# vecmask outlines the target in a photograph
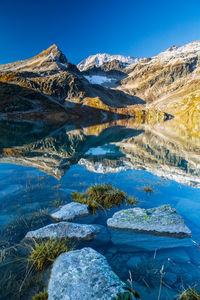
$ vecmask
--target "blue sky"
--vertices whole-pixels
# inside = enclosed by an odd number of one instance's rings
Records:
[[[0,64],[28,58],[39,53],[53,44],[57,44],[70,61],[77,63],[87,56],[98,53],[120,54],[141,57],[153,56],[173,45],[181,45],[196,40],[200,40],[200,0],[159,0],[137,0],[70,0],[0,0]]]

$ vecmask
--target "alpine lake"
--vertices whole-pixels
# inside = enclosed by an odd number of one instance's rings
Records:
[[[192,132],[187,124],[182,124],[180,120],[172,119],[152,124],[141,122],[131,118],[98,124],[66,124],[61,127],[49,126],[28,123],[1,121],[0,126],[0,276],[0,300],[32,299],[33,295],[45,289],[48,281],[50,268],[41,274],[35,272],[27,263],[27,250],[22,242],[28,231],[37,229],[53,222],[50,214],[65,204],[72,202],[71,195],[75,191],[83,193],[94,184],[109,184],[137,200],[136,206],[144,209],[157,207],[166,204],[174,208],[184,220],[186,225],[193,232],[189,244],[188,239],[164,238],[162,244],[157,241],[155,236],[143,234],[145,242],[141,244],[130,237],[132,233],[124,230],[115,231],[114,237],[105,242],[105,236],[102,240],[77,243],[75,248],[91,247],[104,255],[115,273],[128,285],[131,280],[133,289],[139,293],[141,299],[176,299],[183,290],[190,287],[200,288],[200,282],[200,127],[197,123]],[[100,209],[88,217],[78,218],[72,222],[86,224],[99,224],[107,227],[107,219],[112,217],[115,212],[133,207],[130,203],[109,209]]]

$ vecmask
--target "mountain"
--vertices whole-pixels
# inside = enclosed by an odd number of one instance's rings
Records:
[[[196,41],[182,46],[173,46],[157,55],[149,58],[133,58],[125,60],[104,54],[99,54],[91,56],[81,62],[77,66],[88,81],[93,84],[97,83],[114,90],[119,90],[129,95],[135,96],[146,102],[146,108],[164,111],[178,117],[187,119],[190,109],[190,115],[200,116],[199,104],[200,100],[200,41]]]
[[[154,106],[154,108],[163,109],[170,113],[178,111],[182,105],[181,101],[184,99],[187,101],[200,96],[200,40],[183,46],[173,46],[170,48],[154,57],[143,59],[138,63],[129,66],[128,75],[126,78],[120,81],[118,88],[129,94],[138,96],[148,103]]]
[[[0,119],[20,119],[50,122],[70,122],[75,119],[97,120],[106,119],[112,120],[118,118],[133,116],[140,116],[149,112],[162,111],[190,122],[191,126],[195,126],[193,119],[197,120],[200,116],[199,104],[200,94],[200,64],[199,60],[200,48],[200,40],[183,46],[173,46],[165,51],[151,58],[136,58],[127,56],[103,54],[92,55],[76,66],[69,61],[56,45],[54,45],[32,58],[0,66]],[[157,121],[157,112],[154,117]]]
[[[99,53],[99,54],[89,56],[89,57],[81,61],[77,66],[80,71],[86,71],[94,67],[98,68],[105,64],[109,62],[115,61],[119,62],[119,64],[121,68],[125,68],[129,65],[140,61],[140,59],[135,57],[119,55],[112,55],[104,53],[102,54]]]
[[[129,56],[116,55],[112,55],[104,53],[105,54],[98,54],[90,56],[82,61],[77,66],[78,68],[89,82],[93,84],[99,84],[105,87],[112,88],[117,87],[117,82],[127,77],[126,71],[127,67],[134,63],[138,63],[141,59]]]
[[[26,60],[8,64],[0,66],[0,82],[4,82],[8,83],[17,84],[23,87],[39,91],[47,96],[51,96],[55,100],[56,100],[61,104],[63,104],[65,99],[75,97],[79,98],[86,94],[84,83],[88,84],[82,75],[75,65],[74,65],[68,61],[64,54],[60,51],[56,45],[52,45],[51,47],[32,58]]]
[[[52,114],[57,113],[63,121],[78,117],[94,118],[94,115],[105,118],[105,114],[109,114],[116,118],[115,114],[128,114],[127,109],[127,105],[131,105],[145,103],[137,97],[125,94],[123,91],[115,90],[111,90],[98,85],[91,84],[83,75],[74,64],[70,63],[63,53],[59,49],[56,45],[52,45],[51,47],[32,58],[0,66],[0,99],[1,103],[0,110],[0,114],[1,118],[20,118],[27,119],[34,118],[49,119],[53,117]],[[119,111],[118,108],[123,108],[123,111]]]

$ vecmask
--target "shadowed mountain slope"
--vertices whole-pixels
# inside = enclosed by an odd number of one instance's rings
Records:
[[[34,57],[29,59],[0,66],[0,112],[5,114],[17,112],[21,113],[29,112],[33,115],[36,113],[58,112],[63,112],[67,120],[71,115],[79,116],[85,111],[80,108],[85,106],[116,113],[120,113],[115,109],[113,112],[113,108],[119,108],[123,107],[128,111],[127,106],[145,102],[136,97],[127,95],[122,91],[114,91],[99,85],[93,85],[83,76],[76,66],[69,62],[63,53],[54,45]]]

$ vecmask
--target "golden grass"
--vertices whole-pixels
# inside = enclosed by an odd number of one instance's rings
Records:
[[[74,247],[72,243],[69,239],[48,239],[50,240],[42,241],[34,241],[34,244],[35,245],[31,246],[29,258],[28,259],[33,265],[37,271],[41,271],[46,267],[53,263],[58,256],[63,253],[66,252],[70,251],[74,249]]]

